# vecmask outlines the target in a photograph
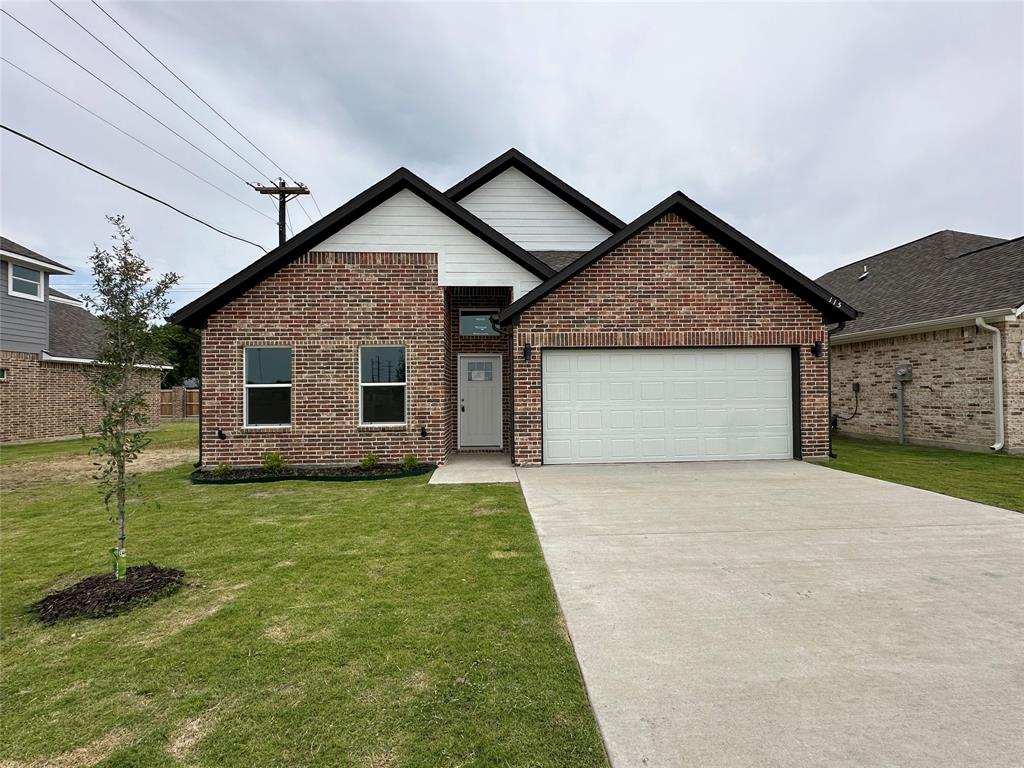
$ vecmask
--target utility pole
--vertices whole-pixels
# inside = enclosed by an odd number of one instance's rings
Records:
[[[289,185],[280,177],[276,185],[266,186],[251,184],[254,190],[261,194],[277,196],[279,203],[279,245],[283,245],[287,238],[286,225],[286,203],[300,195],[310,194],[309,189],[304,185],[297,182],[293,185]]]

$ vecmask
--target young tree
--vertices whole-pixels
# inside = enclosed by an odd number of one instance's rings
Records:
[[[90,260],[94,278],[93,294],[85,297],[86,305],[98,315],[104,327],[97,363],[86,369],[86,376],[101,408],[98,442],[92,451],[100,458],[100,470],[97,477],[108,511],[112,499],[117,500],[117,547],[112,551],[116,578],[123,579],[126,573],[126,497],[129,486],[128,465],[136,459],[150,440],[144,430],[148,423],[145,380],[136,366],[158,361],[158,345],[151,326],[154,321],[162,318],[169,308],[168,290],[181,279],[176,273],[167,273],[152,283],[148,265],[135,251],[133,237],[122,215],[106,217],[115,228],[111,250],[96,248]]]

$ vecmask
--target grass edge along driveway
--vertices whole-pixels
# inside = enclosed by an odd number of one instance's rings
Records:
[[[0,734],[0,766],[20,766],[58,757],[68,764],[122,766],[202,765],[505,766],[605,766],[606,758],[519,486],[427,486],[427,477],[356,483],[287,483],[224,486],[190,486],[184,466],[142,475],[142,490],[129,512],[129,557],[184,568],[190,585],[171,597],[114,619],[70,621],[48,629],[34,622],[25,607],[50,589],[105,569],[114,531],[91,484],[53,482],[5,495],[3,509],[2,605],[4,722]]]
[[[1024,513],[1024,456],[960,451],[949,449],[896,444],[834,436],[833,449],[837,456],[826,465],[832,468],[863,475]]]

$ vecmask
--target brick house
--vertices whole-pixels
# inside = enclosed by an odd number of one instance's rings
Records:
[[[371,450],[390,462],[409,454],[440,464],[454,451],[504,451],[515,464],[777,458],[826,459],[828,452],[828,325],[855,317],[855,310],[680,193],[675,193],[628,225],[514,149],[508,151],[443,193],[403,168],[397,171],[174,314],[172,321],[202,329],[201,463],[256,464],[267,451],[280,451],[291,464],[354,463]]]
[[[18,442],[76,436],[96,431],[100,417],[99,409],[82,373],[83,366],[95,362],[103,330],[99,320],[89,312],[80,301],[50,286],[50,276],[72,274],[73,270],[6,238],[0,238],[0,443]],[[161,371],[158,366],[144,366],[138,371],[147,383],[147,401],[152,425],[159,424],[159,386]]]
[[[945,230],[837,269],[819,278],[820,283],[855,303],[862,315],[832,333],[832,402],[839,430],[853,435],[895,440],[899,437],[899,403],[902,398],[904,439],[908,442],[970,449],[1024,451],[1024,238],[1007,240]],[[897,382],[895,368],[909,363],[909,381]]]

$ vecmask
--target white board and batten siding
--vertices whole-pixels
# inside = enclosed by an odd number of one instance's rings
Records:
[[[544,350],[542,355],[543,421],[543,460],[545,464],[640,462],[793,458],[793,420],[791,353],[788,348],[737,348],[723,349],[652,349]]]
[[[315,251],[356,252],[397,252],[438,253],[438,285],[447,286],[512,287],[514,299],[518,298],[540,283],[540,279],[489,245],[409,190],[402,190],[310,250]]]
[[[461,205],[527,251],[562,250],[587,251],[608,238],[610,232],[517,169],[511,167],[460,200]]]

